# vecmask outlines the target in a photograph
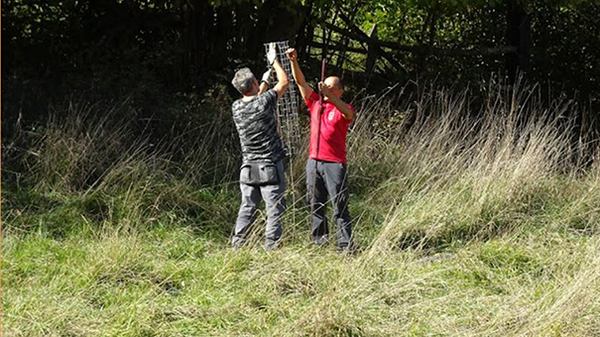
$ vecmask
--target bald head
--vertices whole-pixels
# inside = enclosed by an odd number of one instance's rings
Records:
[[[344,88],[342,83],[338,76],[330,76],[325,79],[324,83],[330,90],[330,91],[338,97],[341,97],[344,91]]]

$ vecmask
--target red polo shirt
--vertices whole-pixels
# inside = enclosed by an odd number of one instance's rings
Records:
[[[335,105],[328,100],[324,100],[323,105],[324,108],[321,116],[320,139],[319,149],[317,154],[317,145],[319,125],[320,99],[319,95],[314,91],[305,103],[309,110],[311,118],[310,133],[310,137],[309,158],[319,160],[346,164],[346,137],[351,120],[346,119]],[[354,107],[348,106],[354,111]]]

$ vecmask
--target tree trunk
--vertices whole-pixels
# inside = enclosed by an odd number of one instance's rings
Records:
[[[376,62],[377,56],[377,47],[369,43],[368,48],[368,52],[366,61],[366,65],[365,69],[367,73],[371,73],[373,70]],[[377,24],[374,24],[371,29],[369,36],[372,39],[377,39]]]

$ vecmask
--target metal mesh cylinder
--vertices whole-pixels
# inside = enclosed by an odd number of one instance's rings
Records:
[[[277,54],[277,58],[282,67],[285,71],[290,81],[289,87],[285,94],[278,100],[277,111],[277,117],[279,130],[286,147],[289,156],[293,156],[300,145],[300,132],[298,120],[298,89],[293,79],[291,68],[291,62],[285,53],[289,46],[288,41],[279,41],[277,42],[265,43],[265,53],[267,53],[271,43],[275,43]]]

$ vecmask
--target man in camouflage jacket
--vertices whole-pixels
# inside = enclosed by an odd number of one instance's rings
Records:
[[[284,194],[286,189],[283,160],[285,156],[284,144],[277,130],[277,125],[275,113],[277,101],[287,90],[289,83],[287,75],[277,60],[274,45],[272,45],[267,55],[268,60],[273,67],[263,75],[260,85],[249,68],[243,68],[237,71],[232,82],[233,86],[242,94],[242,98],[235,101],[232,105],[233,118],[240,138],[243,162],[240,172],[240,186],[242,198],[232,242],[233,248],[239,248],[245,243],[251,227],[256,217],[256,211],[261,199],[265,200],[267,215],[267,223],[265,233],[265,248],[269,250],[278,247],[282,233],[281,217],[286,208]],[[272,69],[276,72],[278,82],[269,90],[270,85],[269,80]]]

